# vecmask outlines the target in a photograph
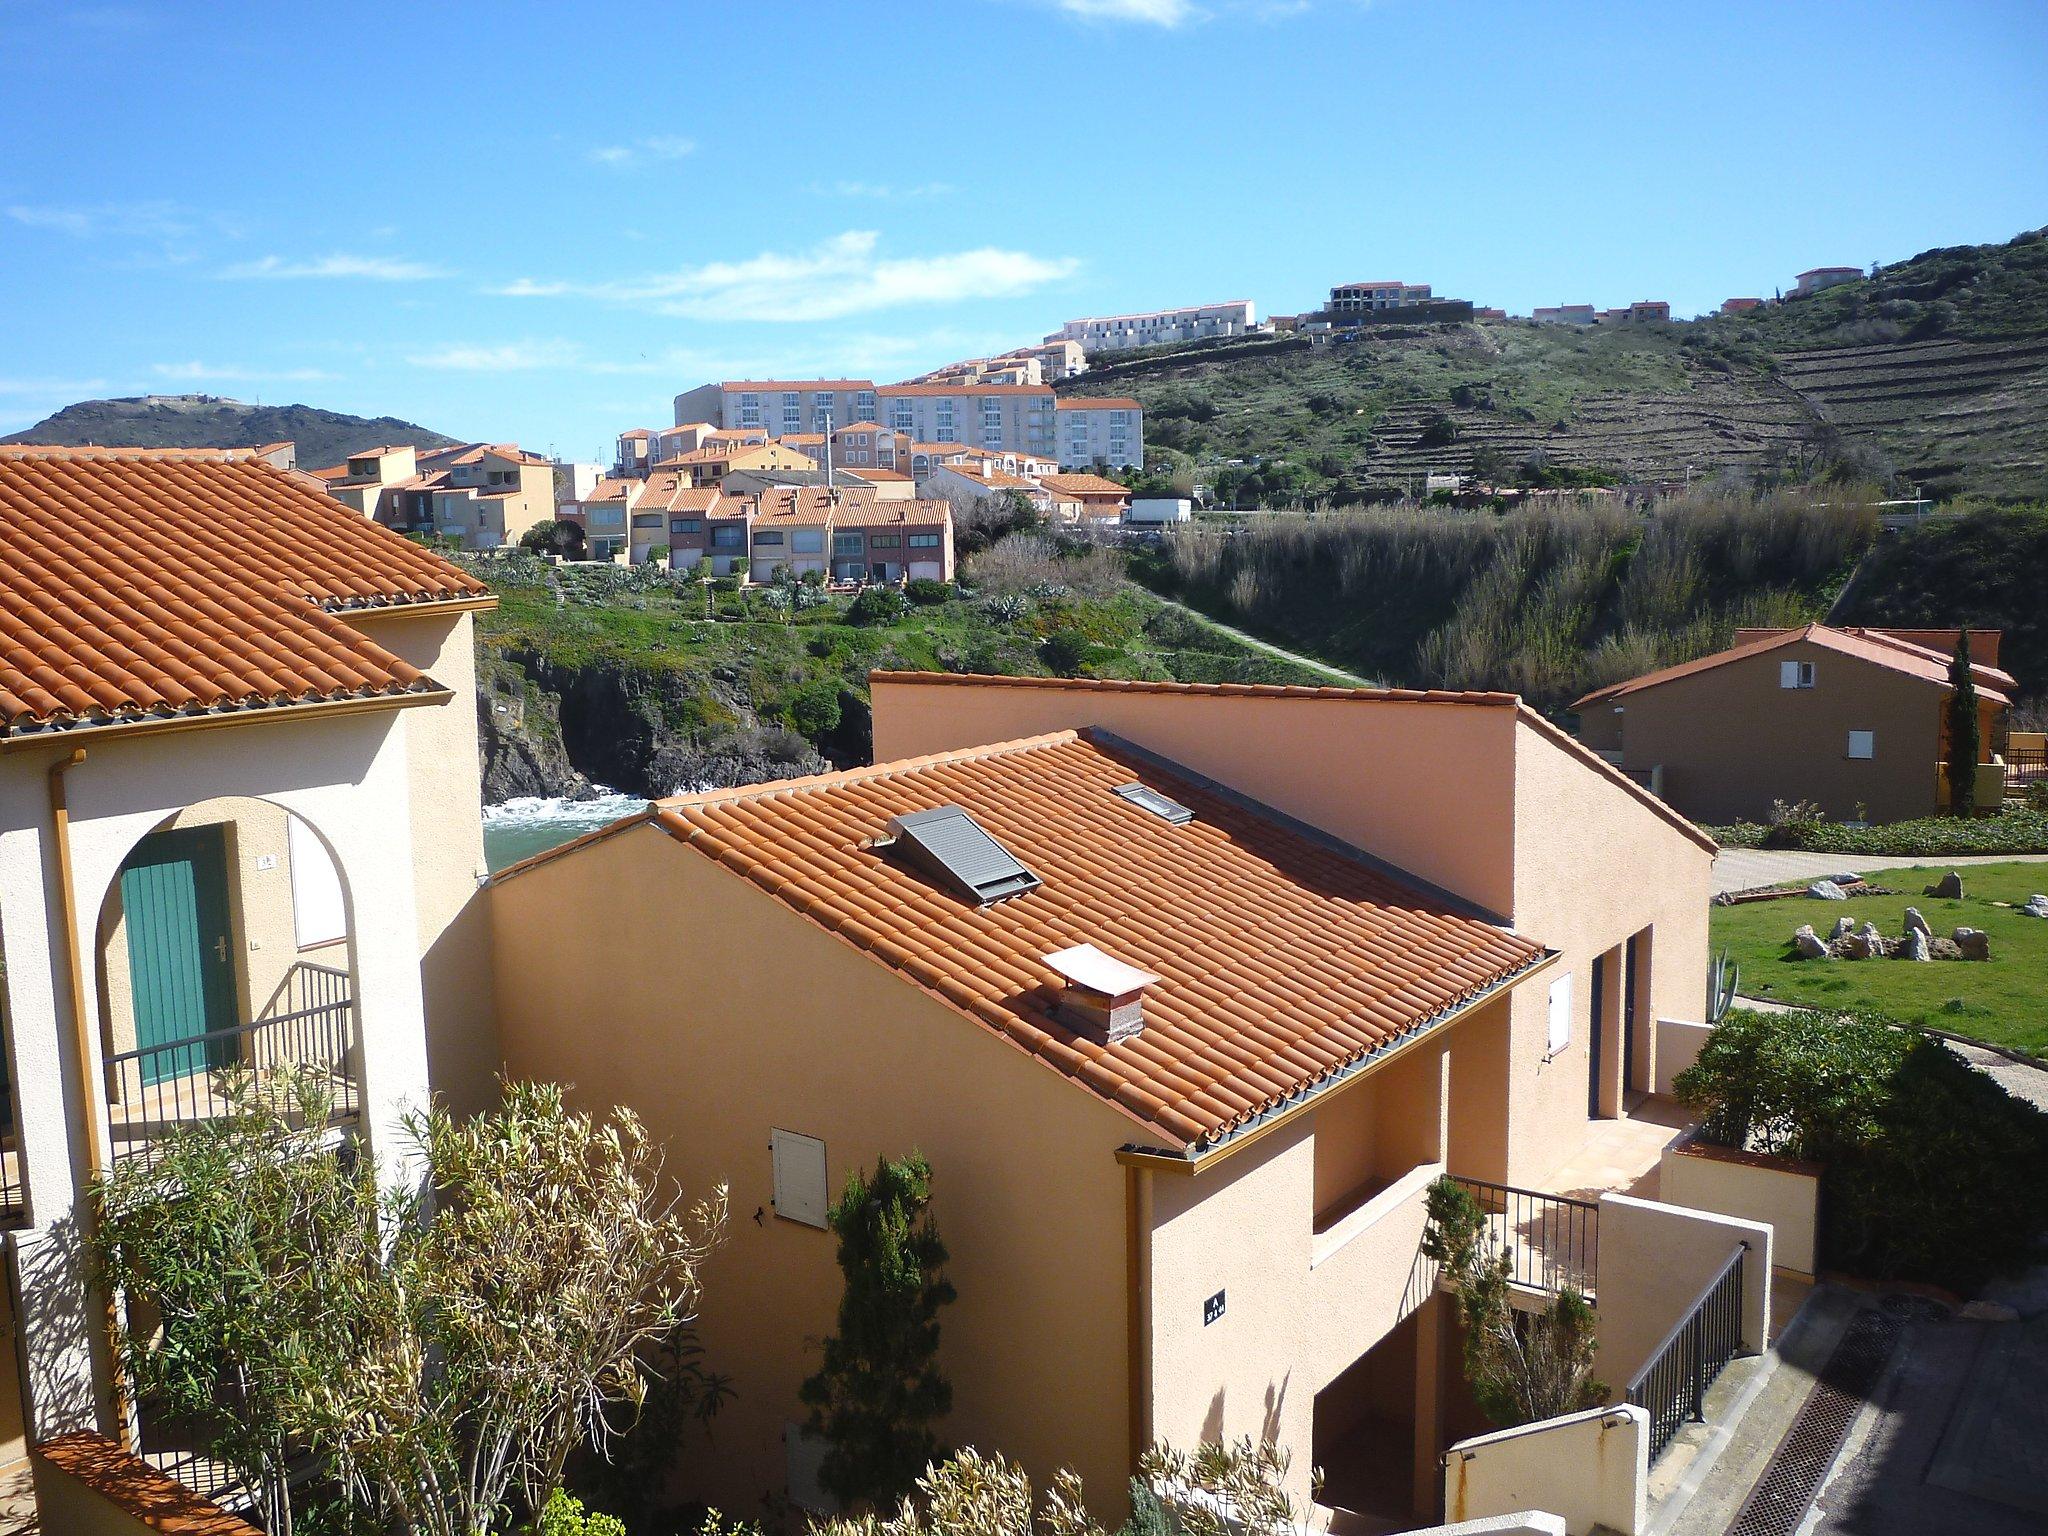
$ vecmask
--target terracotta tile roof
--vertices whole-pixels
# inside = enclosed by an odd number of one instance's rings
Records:
[[[811,380],[756,380],[724,381],[720,387],[725,392],[740,391],[754,392],[771,390],[822,391],[857,391],[874,388],[872,381],[864,379],[815,379]]]
[[[861,479],[871,482],[881,482],[900,483],[909,481],[913,477],[902,472],[884,468],[873,468],[862,466],[848,473],[855,473]]]
[[[1127,397],[1071,397],[1059,399],[1056,403],[1057,410],[1083,410],[1106,409],[1143,410],[1141,402]]]
[[[884,397],[929,396],[1034,395],[1052,399],[1053,391],[1049,385],[1030,385],[996,384],[975,382],[956,385],[937,385],[903,384],[882,387],[875,392]]]
[[[648,438],[652,435],[648,429],[633,428],[619,434],[620,440],[635,440]]]
[[[1564,730],[1525,704],[1517,693],[1496,692],[1234,683],[1187,683],[1143,680],[1039,677],[872,669],[869,684],[955,686],[1088,692],[1165,694],[1192,697],[1214,696],[1342,702],[1368,708],[1387,702],[1420,703],[1450,707],[1502,708],[1515,711],[1520,722],[1624,793],[1700,847],[1716,853],[1720,846],[1704,831]]]
[[[1932,650],[1895,637],[1858,629],[1839,629],[1813,622],[1590,692],[1569,707],[1577,713],[1588,707],[1766,653],[1802,641],[1878,666],[1925,683],[1947,687],[1949,659]],[[1992,703],[2009,704],[2012,700],[2006,690],[2015,686],[2011,676],[1996,669],[1975,666],[1981,696]]]
[[[656,804],[654,823],[1128,1114],[1145,1128],[1145,1141],[1188,1152],[1211,1146],[1540,963],[1545,947],[1460,909],[1379,865],[1246,802],[1212,791],[1108,737],[1070,731],[1003,745]],[[960,805],[1043,882],[1026,895],[974,907],[876,846],[895,814]],[[1058,978],[1043,957],[1084,942],[1162,978],[1145,992],[1143,1031],[1112,1046],[1088,1040],[1054,1018]],[[1176,826],[1113,793],[1135,779],[1193,809],[1193,821]]]
[[[335,615],[341,611],[488,598],[488,588],[450,563],[337,504],[296,476],[238,451],[115,450],[0,446],[0,548],[7,550],[7,578],[0,586],[0,733],[122,724],[203,713],[432,691],[439,685]]]
[[[887,527],[901,525],[924,527],[937,527],[951,524],[952,509],[949,503],[935,499],[906,499],[884,500],[867,495],[842,494],[843,499],[830,518],[834,527]]]
[[[1129,488],[1114,481],[1091,473],[1064,473],[1039,476],[1040,484],[1059,493],[1078,496],[1113,496],[1128,498],[1131,494]]]

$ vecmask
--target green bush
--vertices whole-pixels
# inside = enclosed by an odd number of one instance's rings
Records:
[[[839,685],[836,679],[822,679],[804,687],[793,696],[785,713],[790,727],[814,742],[838,728],[842,714]]]
[[[534,1528],[536,1536],[627,1536],[626,1526],[614,1517],[595,1511],[586,1511],[583,1502],[558,1487],[550,1495],[540,1512]]]
[[[1992,1276],[2027,1263],[2048,1220],[2048,1117],[1966,1063],[1942,1042],[1878,1018],[1806,1011],[1770,1015],[1737,1009],[1711,1033],[1696,1063],[1678,1076],[1679,1099],[1703,1116],[1703,1134],[1719,1144],[1823,1163],[1821,1255],[1825,1265],[1871,1278],[1928,1281],[1967,1294]]]
[[[923,606],[934,606],[948,601],[954,591],[947,582],[929,578],[914,578],[905,585],[904,592],[910,602]]]
[[[848,623],[858,626],[872,626],[892,623],[903,615],[908,605],[902,594],[888,588],[870,587],[861,591],[850,604],[846,616]]]
[[[1794,821],[1759,829],[1759,841],[1737,845],[1868,856],[1935,856],[2048,852],[2048,813],[2032,806],[2005,810],[1998,815],[1965,820],[1946,815],[1861,828],[1823,821]]]

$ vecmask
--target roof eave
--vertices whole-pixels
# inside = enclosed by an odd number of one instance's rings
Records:
[[[167,714],[139,712],[119,718],[72,723],[50,722],[23,729],[17,726],[0,732],[0,754],[53,745],[79,745],[119,736],[123,739],[284,719],[329,718],[342,715],[444,704],[454,700],[454,691],[430,680],[423,687],[312,700],[252,701],[231,706]]]

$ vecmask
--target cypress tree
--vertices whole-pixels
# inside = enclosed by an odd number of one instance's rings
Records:
[[[946,1456],[932,1426],[950,1410],[953,1389],[936,1367],[940,1309],[957,1298],[942,1271],[948,1256],[929,1210],[932,1170],[924,1158],[914,1153],[899,1161],[879,1159],[871,1179],[854,1170],[830,1215],[845,1283],[835,1334],[824,1341],[822,1368],[801,1386],[801,1399],[811,1410],[808,1428],[828,1442],[820,1473],[822,1483],[841,1505],[892,1512],[930,1464]]]
[[[1976,770],[1981,748],[1978,699],[1970,659],[1970,633],[1966,627],[1960,631],[1950,670],[1951,691],[1948,702],[1948,748],[1947,761],[1952,814],[1966,818],[1975,815]]]

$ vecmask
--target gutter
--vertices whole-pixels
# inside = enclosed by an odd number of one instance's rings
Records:
[[[312,702],[255,703],[224,710],[173,716],[141,716],[76,726],[52,725],[24,732],[19,730],[0,734],[0,753],[85,739],[94,742],[113,733],[128,737],[239,725],[259,720],[332,716],[444,704],[454,700],[454,691],[437,685],[429,689]]]

